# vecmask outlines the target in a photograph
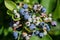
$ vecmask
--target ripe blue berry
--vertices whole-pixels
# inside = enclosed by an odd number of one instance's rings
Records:
[[[36,31],[35,34],[38,35],[39,33],[39,31]]]
[[[14,31],[13,33],[14,39],[17,39],[18,37],[18,32]]]
[[[41,13],[43,13],[47,12],[46,11],[45,7],[44,9],[43,7],[41,11],[43,12]]]
[[[23,8],[27,9],[29,7],[27,6],[29,5],[25,4],[24,3]]]
[[[39,27],[43,28],[43,27],[45,23],[43,22],[42,21],[39,25]]]
[[[34,24],[32,24],[28,27],[32,30],[36,28]]]
[[[31,16],[27,14],[25,14],[24,17],[26,19],[30,18]]]
[[[50,31],[49,25],[48,24],[45,25],[47,29],[47,31]]]
[[[24,15],[24,11],[25,11],[22,7],[20,10],[21,15]]]
[[[29,13],[28,12],[24,12],[24,15],[28,14],[29,16]]]
[[[45,35],[43,33],[39,33],[39,37],[43,37]]]
[[[52,23],[52,26],[56,26],[57,24],[57,22],[56,21],[52,21],[51,25]]]

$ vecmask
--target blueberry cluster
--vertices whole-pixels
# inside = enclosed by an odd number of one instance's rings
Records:
[[[14,39],[17,39],[19,35],[18,36],[19,32],[19,31],[23,30],[23,27],[24,29],[26,25],[26,28],[30,30],[31,30],[31,35],[30,33],[29,35],[30,31],[29,33],[27,31],[26,33],[27,30],[26,31],[24,30],[21,35],[22,35],[23,40],[25,38],[27,40],[31,39],[30,38],[30,36],[34,36],[35,35],[41,37],[42,38],[45,34],[46,36],[48,31],[49,33],[50,29],[49,23],[53,24],[52,25],[52,26],[56,26],[57,25],[56,21],[52,21],[52,14],[47,15],[46,12],[46,8],[44,8],[41,4],[37,3],[36,2],[33,6],[29,7],[29,5],[24,3],[20,3],[20,4],[19,6],[18,4],[19,8],[17,6],[18,9],[19,10],[14,10],[13,13],[15,14],[15,18],[21,18],[21,20],[14,21],[14,20],[10,22],[10,27],[11,25],[13,29],[13,33]],[[37,31],[37,29],[38,29],[38,30]],[[18,32],[17,33],[17,31],[18,31]]]

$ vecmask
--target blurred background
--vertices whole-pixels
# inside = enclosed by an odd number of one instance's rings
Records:
[[[47,12],[46,11],[47,14],[52,13],[53,17],[53,19],[57,21],[57,26],[56,27],[52,27],[51,32],[49,32],[49,34],[52,39],[53,40],[60,40],[60,0],[10,0],[12,1],[16,3],[16,4],[22,1],[25,1],[23,2],[28,3],[32,5],[33,3],[38,2],[43,6],[46,8]],[[5,6],[4,1],[6,0],[0,0],[0,40],[13,40],[12,33],[11,29],[12,30],[13,29],[9,28],[9,23],[11,18],[8,14],[7,16],[7,10],[8,10]],[[44,38],[47,40],[49,39]],[[34,40],[33,38],[32,40]],[[44,40],[43,38],[42,40]],[[8,7],[9,7],[9,6],[8,5]],[[47,38],[48,38],[48,37],[47,36]]]

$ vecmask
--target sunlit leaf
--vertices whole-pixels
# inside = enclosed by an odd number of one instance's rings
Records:
[[[30,3],[30,0],[24,0],[25,3]]]
[[[5,6],[10,10],[12,11],[13,10],[16,8],[16,4],[12,1],[8,0],[3,1],[5,2]]]
[[[33,4],[38,2],[38,0],[30,0],[30,4],[32,4],[33,6]]]
[[[24,2],[32,5],[37,2],[39,1],[37,0],[24,0]]]
[[[16,3],[20,3],[22,0],[14,0]]]

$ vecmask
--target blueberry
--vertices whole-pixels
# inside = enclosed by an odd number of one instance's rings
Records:
[[[31,16],[27,14],[25,14],[24,17],[26,19],[30,18]]]
[[[43,33],[39,33],[39,37],[43,37],[45,35]]]
[[[13,22],[11,22],[9,24],[11,28],[13,26]]]
[[[28,27],[32,30],[36,28],[34,24],[32,24]]]
[[[39,33],[39,31],[36,31],[35,34],[38,35]]]
[[[24,15],[24,11],[25,11],[22,7],[20,10],[21,15]]]
[[[14,31],[13,33],[14,39],[17,39],[18,37],[18,32]]]
[[[28,14],[29,16],[29,13],[28,12],[24,12],[24,15]]]
[[[27,9],[29,7],[27,6],[29,5],[25,4],[24,3],[23,8]]]
[[[56,21],[52,21],[51,25],[52,23],[52,26],[56,26],[57,25]]]
[[[43,7],[41,11],[43,12],[41,13],[43,13],[47,12],[46,11],[45,7],[44,9]]]
[[[34,13],[30,13],[28,14],[32,16],[33,14]]]
[[[50,31],[49,25],[48,24],[45,25],[47,29],[47,31]]]
[[[39,23],[42,25],[44,25],[44,22]]]
[[[43,28],[43,27],[45,23],[43,22],[42,21],[39,25]]]

